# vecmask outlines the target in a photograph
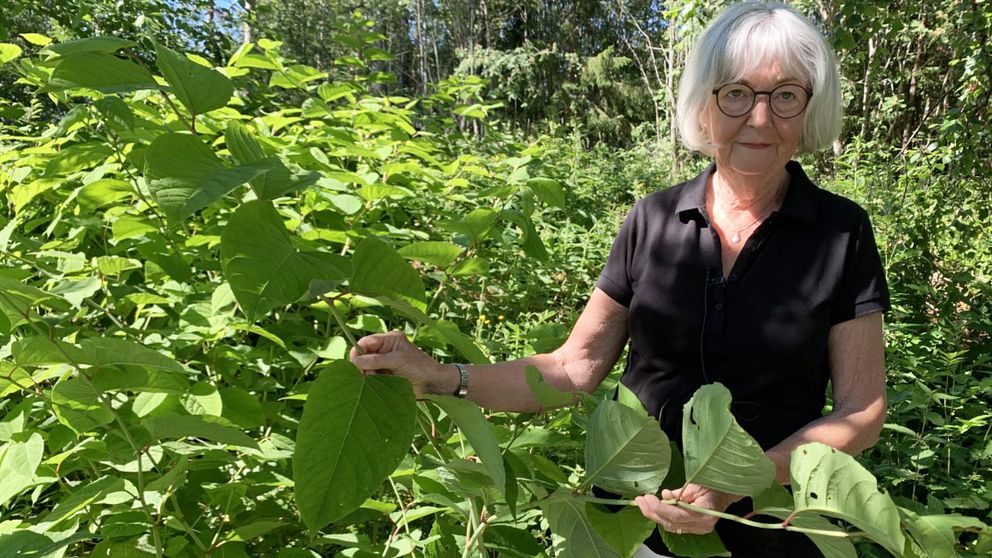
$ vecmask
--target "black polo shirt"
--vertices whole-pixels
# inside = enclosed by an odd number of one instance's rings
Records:
[[[852,201],[816,187],[796,162],[789,162],[786,168],[791,177],[783,205],[755,229],[731,270],[722,270],[720,239],[709,224],[705,208],[706,178],[716,169],[713,165],[694,179],[642,198],[628,214],[596,286],[628,309],[629,353],[622,382],[636,393],[670,438],[681,444],[682,407],[702,384],[721,381],[733,394],[732,410],[738,422],[767,450],[822,414],[830,371],[826,341],[832,325],[889,308],[888,289],[867,213]],[[753,554],[753,542],[773,549],[776,532],[754,529],[737,529],[720,522],[717,530],[732,529],[723,539],[735,556],[780,556],[771,550],[763,554]],[[816,556],[796,553],[788,556]]]

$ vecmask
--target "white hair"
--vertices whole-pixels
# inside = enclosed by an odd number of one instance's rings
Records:
[[[841,131],[842,98],[835,54],[811,22],[787,5],[746,2],[729,7],[709,24],[689,54],[680,83],[676,111],[676,123],[683,142],[689,149],[712,155],[712,150],[701,124],[701,117],[711,99],[713,89],[727,83],[735,82],[760,67],[775,63],[790,77],[803,81],[813,94],[805,111],[803,132],[798,148],[800,152],[810,152],[829,146]]]

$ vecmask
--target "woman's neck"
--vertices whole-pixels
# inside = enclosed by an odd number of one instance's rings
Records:
[[[744,213],[755,214],[764,212],[768,207],[776,202],[787,185],[789,180],[789,173],[783,168],[765,175],[745,175],[722,171],[718,168],[711,178],[709,194],[716,208],[725,214]]]

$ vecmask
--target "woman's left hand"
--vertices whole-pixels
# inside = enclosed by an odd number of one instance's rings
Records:
[[[713,530],[718,518],[713,516],[681,508],[677,506],[663,503],[655,494],[645,494],[634,499],[643,515],[662,526],[665,531],[677,534],[707,534]],[[677,490],[663,490],[660,497],[665,500],[676,499],[696,506],[722,512],[731,504],[741,499],[740,495],[729,494],[690,483]]]

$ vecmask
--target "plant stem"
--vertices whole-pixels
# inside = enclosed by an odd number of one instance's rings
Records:
[[[784,522],[766,523],[751,520],[731,514],[697,506],[675,499],[660,500],[661,503],[679,507],[687,510],[728,520],[752,527],[767,529],[776,529],[802,533],[843,538],[849,538],[862,535],[862,532],[849,532],[806,528],[785,524]],[[590,497],[584,497],[583,500],[587,502],[609,505],[637,506],[633,500],[625,500]]]
[[[364,354],[365,352],[357,343],[357,341],[347,326],[344,319],[337,310],[334,305],[334,301],[326,296],[321,295],[321,299],[327,304],[334,318],[349,342],[359,354]]]

